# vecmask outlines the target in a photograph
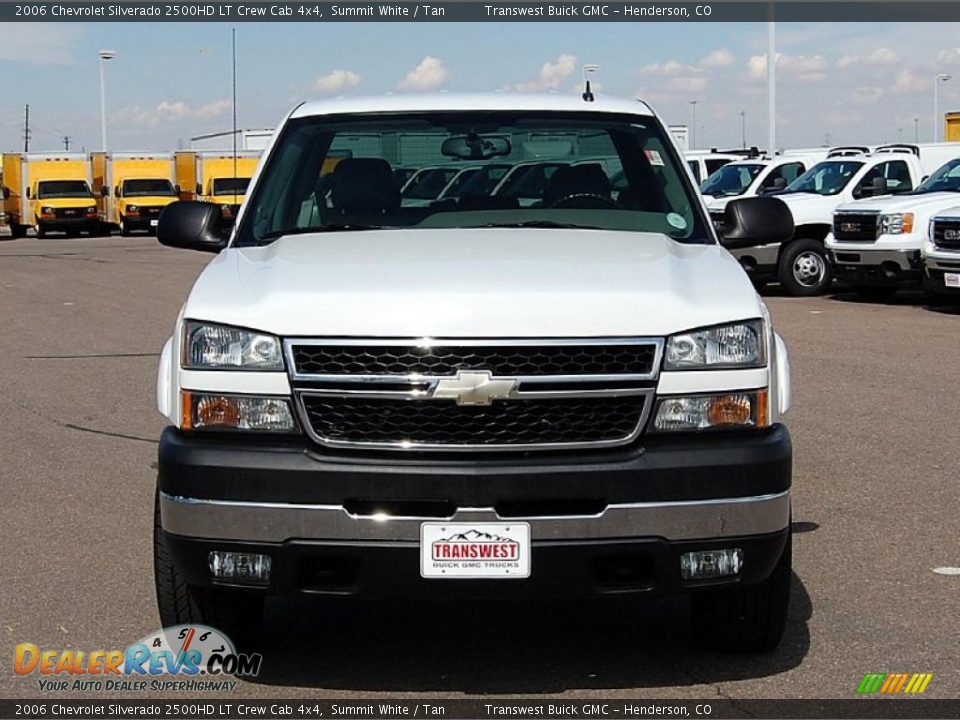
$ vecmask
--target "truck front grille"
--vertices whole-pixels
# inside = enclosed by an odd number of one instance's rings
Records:
[[[408,344],[388,345],[326,345],[292,344],[293,367],[298,375],[349,375],[404,376],[414,375],[451,376],[462,370],[487,370],[499,376],[651,375],[657,354],[657,345],[651,341],[637,344],[613,343],[554,345],[419,345]]]
[[[620,398],[612,397],[556,399],[523,399],[493,402],[489,407],[462,407],[452,402],[437,401],[377,400],[303,394],[301,399],[305,416],[314,435],[328,445],[372,446],[418,449],[495,448],[621,443],[637,435],[647,399],[642,396]]]
[[[512,450],[610,446],[628,443],[638,437],[650,409],[664,341],[660,338],[558,340],[340,340],[288,339],[284,344],[300,418],[313,440],[326,447],[407,450]]]
[[[934,244],[937,248],[949,250],[960,250],[960,221],[939,220],[935,220],[933,226],[932,238]]]
[[[141,217],[158,218],[163,208],[161,207],[154,207],[150,206],[146,207],[141,206],[139,209],[139,213]]]
[[[833,231],[834,237],[838,241],[861,242],[876,242],[878,235],[878,225],[879,215],[875,213],[871,214],[837,213],[834,217]]]

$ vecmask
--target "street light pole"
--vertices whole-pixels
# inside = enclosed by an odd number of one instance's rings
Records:
[[[116,56],[116,52],[108,49],[101,49],[98,53],[100,60],[100,67],[101,123],[101,148],[105,153],[107,150],[107,130],[106,107],[105,72],[105,63]]]
[[[690,103],[692,107],[693,113],[693,120],[691,128],[691,149],[696,149],[697,145],[696,144],[696,108],[698,101],[693,99]]]
[[[919,143],[919,118],[915,118],[913,119],[915,134],[914,132],[915,138],[915,143]]]
[[[939,142],[941,120],[939,116],[939,83],[949,81],[952,76],[942,72],[934,77],[934,81],[933,134],[933,142]]]
[[[772,158],[776,153],[776,59],[775,24],[773,18],[775,3],[770,2],[769,7],[771,19],[768,23],[767,81],[768,85],[768,152]]]
[[[746,111],[742,110],[740,113],[742,129],[742,148],[745,149],[747,148],[746,135],[746,124],[745,126]]]

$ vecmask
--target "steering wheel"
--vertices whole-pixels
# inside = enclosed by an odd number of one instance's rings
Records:
[[[569,207],[584,209],[602,209],[607,208],[611,209],[621,207],[612,198],[595,193],[589,192],[583,192],[579,193],[573,193],[563,196],[546,207],[553,209]]]

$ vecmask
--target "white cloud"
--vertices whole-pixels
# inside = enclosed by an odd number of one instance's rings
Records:
[[[960,48],[952,48],[950,49],[939,52],[936,58],[936,64],[941,66],[946,65],[955,65],[960,62]]]
[[[150,128],[191,119],[202,120],[210,120],[229,110],[232,104],[229,99],[218,100],[193,108],[182,100],[171,101],[163,100],[152,108],[145,108],[138,106],[122,108],[111,117],[114,122],[127,123]]]
[[[695,93],[702,92],[707,86],[707,79],[703,77],[676,77],[670,79],[667,84],[668,89],[675,92],[680,92]]]
[[[669,77],[699,72],[696,67],[674,60],[669,60],[662,63],[654,63],[643,66],[639,71],[641,75]]]
[[[523,92],[531,92],[555,89],[559,88],[565,79],[573,73],[577,66],[577,57],[570,54],[562,54],[554,61],[545,62],[541,67],[538,77],[534,80],[518,83],[506,88]]]
[[[885,93],[884,89],[874,86],[866,86],[856,88],[853,93],[853,99],[855,103],[862,105],[868,105],[877,102]]]
[[[904,69],[895,76],[892,92],[902,94],[917,92],[925,89],[932,84],[932,79],[924,75],[921,75],[910,69]]]
[[[419,91],[432,90],[440,87],[447,81],[449,74],[441,59],[428,55],[412,70],[408,72],[404,80],[399,83],[399,88],[405,90]]]
[[[806,56],[781,54],[779,52],[776,56],[776,67],[778,76],[788,77],[803,82],[818,82],[826,79],[827,63],[821,55]],[[754,80],[762,80],[766,78],[767,68],[767,55],[757,55],[750,58],[747,65],[750,77]]]
[[[361,80],[361,76],[353,71],[342,69],[335,69],[329,73],[320,77],[315,81],[314,88],[317,92],[326,93],[331,93],[339,91],[358,85]]]
[[[897,52],[889,48],[881,47],[865,55],[849,55],[841,57],[838,61],[837,65],[841,68],[845,68],[859,65],[882,66],[895,65],[900,61],[900,57]]]
[[[733,54],[728,50],[723,48],[713,51],[699,62],[699,66],[705,68],[725,67],[733,64],[734,60]]]
[[[0,45],[0,61],[37,65],[68,65],[76,63],[73,50],[78,33],[76,29],[52,24],[19,23],[6,25]]]

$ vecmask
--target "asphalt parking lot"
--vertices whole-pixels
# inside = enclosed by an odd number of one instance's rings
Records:
[[[850,698],[865,672],[933,672],[927,697],[960,697],[960,576],[934,573],[933,568],[960,566],[960,531],[956,456],[960,443],[960,305],[928,306],[920,294],[899,296],[886,305],[863,304],[844,294],[810,300],[777,296],[767,298],[776,324],[791,350],[796,403],[790,418],[795,447],[794,500],[794,589],[787,634],[779,650],[768,656],[725,656],[700,653],[688,633],[685,604],[665,601],[606,604],[333,605],[286,600],[268,606],[264,672],[255,683],[242,683],[236,693],[249,697],[447,697],[518,694],[634,698]],[[110,238],[0,241],[0,638],[0,697],[38,697],[36,675],[19,679],[10,670],[14,644],[28,641],[45,648],[120,649],[158,628],[152,578],[151,535],[156,440],[163,425],[154,400],[157,357],[193,280],[210,256],[160,247],[152,238]]]

